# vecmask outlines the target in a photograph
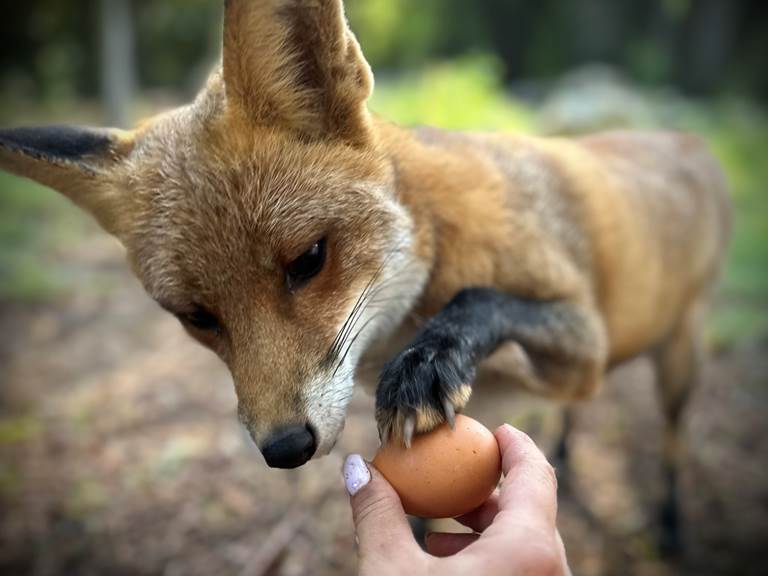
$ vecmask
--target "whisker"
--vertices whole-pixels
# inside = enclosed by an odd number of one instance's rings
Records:
[[[344,352],[337,364],[335,369],[332,375],[332,379],[347,356],[354,343],[357,339],[363,332],[370,323],[372,321],[383,314],[383,312],[378,312],[371,316],[355,334],[355,336],[351,339]]]
[[[402,252],[402,245],[392,249],[377,268],[369,279],[333,341],[326,356],[330,362],[332,358],[338,357],[331,378],[335,378],[354,344],[373,320],[381,316],[385,313],[380,310],[368,318],[360,329],[355,332],[358,323],[367,309],[379,309],[390,302],[397,300],[397,296],[382,297],[381,292],[386,289],[413,281],[402,275],[416,259],[412,255],[408,255],[402,265],[387,279],[377,286],[376,282],[394,255]],[[354,336],[350,337],[354,331]]]
[[[373,280],[372,278],[358,297],[352,310],[345,320],[333,341],[329,350],[328,357],[331,357],[338,344],[343,338],[342,336],[346,329],[348,324],[360,305],[365,295],[369,285]]]
[[[391,257],[400,248],[397,248],[389,253],[385,259],[374,272],[374,273],[368,281],[357,300],[355,305],[345,321],[334,342],[330,352],[332,353],[339,343],[339,340],[343,340],[348,334],[348,325],[350,321],[355,315],[363,304],[366,296],[371,288]]]
[[[351,327],[350,323],[354,324],[353,319],[360,311],[364,304],[367,295],[383,270],[391,258],[397,253],[401,251],[402,246],[395,246],[387,255],[375,271],[367,283],[357,300],[352,310],[334,339],[327,354],[328,359],[338,355],[342,348],[344,340],[346,339],[351,331]]]
[[[377,297],[377,294],[386,288],[396,285],[408,283],[408,279],[402,280],[398,278],[398,282],[392,282],[397,278],[393,278],[379,285],[369,298],[365,308],[379,308],[383,305],[392,301],[398,300],[399,296],[394,296],[386,298]],[[338,362],[332,377],[335,376],[339,368],[348,354],[352,346],[368,325],[375,319],[383,315],[383,312],[378,312],[372,315],[356,333],[347,346],[345,351]],[[359,317],[351,324],[354,329]],[[406,263],[400,271],[406,267]]]

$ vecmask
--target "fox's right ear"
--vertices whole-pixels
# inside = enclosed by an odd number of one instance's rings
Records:
[[[112,129],[95,129],[58,126],[41,128],[19,128],[0,130],[0,168],[20,176],[29,178],[59,191],[94,216],[104,229],[119,237],[124,230],[126,213],[124,199],[114,184],[114,174],[133,148],[133,133]]]

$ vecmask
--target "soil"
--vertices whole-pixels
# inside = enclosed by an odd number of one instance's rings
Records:
[[[371,457],[377,445],[372,399],[361,390],[353,397],[343,437],[331,455],[293,471],[269,470],[236,419],[234,390],[227,372],[217,359],[185,336],[177,322],[152,303],[126,269],[119,246],[96,233],[66,254],[72,269],[80,272],[68,297],[47,305],[4,304],[0,309],[0,574],[161,574],[165,575],[260,574],[355,574],[356,562],[351,517],[339,473],[343,454],[355,450]],[[768,545],[768,342],[752,342],[710,357],[686,415],[687,452],[681,481],[686,545],[684,559],[670,564],[657,554],[654,515],[663,491],[660,458],[661,419],[655,403],[652,372],[641,359],[613,373],[597,398],[574,409],[569,488],[562,491],[559,521],[574,575],[764,574]],[[528,430],[547,451],[554,445],[561,407],[509,392],[515,406],[500,417]],[[474,411],[488,424],[498,416],[483,417],[480,398]]]

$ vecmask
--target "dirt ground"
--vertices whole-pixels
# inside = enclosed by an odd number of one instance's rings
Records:
[[[90,574],[236,575],[354,574],[356,565],[351,519],[339,472],[343,455],[352,450],[371,456],[377,444],[371,398],[362,392],[354,396],[343,437],[331,455],[294,471],[269,470],[236,420],[234,388],[219,361],[185,336],[175,320],[158,309],[144,294],[123,263],[120,249],[106,237],[97,233],[65,255],[75,278],[70,296],[54,305],[0,306],[0,573],[19,575]],[[659,419],[649,367],[640,360],[614,373],[597,399],[576,409],[572,449],[572,489],[562,496],[559,522],[575,575],[766,574],[768,547],[768,345],[765,341],[723,352],[710,359],[688,412],[686,435],[690,445],[683,476],[687,556],[677,565],[664,564],[655,552],[652,516],[661,492]],[[511,393],[515,405],[500,417],[527,429],[545,448],[553,445],[560,408]],[[500,416],[484,416],[480,405],[480,417],[490,426]],[[481,405],[481,389],[474,404]]]

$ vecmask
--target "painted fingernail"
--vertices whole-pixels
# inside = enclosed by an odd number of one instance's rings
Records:
[[[346,489],[350,495],[354,495],[361,489],[370,482],[371,477],[370,472],[365,462],[361,456],[353,453],[346,458],[343,469],[343,473]]]

